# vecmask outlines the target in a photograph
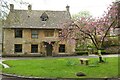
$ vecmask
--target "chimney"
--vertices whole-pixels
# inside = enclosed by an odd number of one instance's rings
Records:
[[[14,9],[14,5],[12,4],[10,4],[10,11],[13,11]]]
[[[32,5],[29,4],[28,6],[28,10],[32,10]]]
[[[66,9],[69,13],[69,11],[70,6],[68,6],[67,4]]]

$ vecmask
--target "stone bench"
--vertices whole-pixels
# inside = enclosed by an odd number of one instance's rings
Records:
[[[85,64],[88,65],[89,63],[89,59],[84,58],[80,58],[80,60],[81,64]]]

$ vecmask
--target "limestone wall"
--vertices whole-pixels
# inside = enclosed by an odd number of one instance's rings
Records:
[[[53,46],[53,52],[54,54],[58,54],[59,52],[59,44],[65,44],[66,51],[64,52],[67,53],[73,53],[75,48],[75,44],[71,44],[67,42],[69,41],[65,41],[59,42],[58,33],[60,31],[56,30],[54,32],[54,36],[52,37],[45,37],[44,34],[44,30],[38,30],[38,39],[32,39],[31,36],[31,29],[23,29],[23,37],[21,38],[15,38],[14,33],[14,29],[4,29],[4,37],[3,46],[4,44],[3,49],[3,53],[6,54],[14,54],[14,44],[22,44],[22,54],[30,54],[31,52],[31,44],[38,44],[38,53],[44,53],[46,52],[45,47],[43,42],[45,41],[46,42],[53,41],[55,42]]]

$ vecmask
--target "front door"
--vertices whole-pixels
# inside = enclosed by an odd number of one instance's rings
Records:
[[[52,44],[50,44],[46,42],[45,41],[46,48],[46,52],[47,56],[52,56],[52,52],[53,48]]]

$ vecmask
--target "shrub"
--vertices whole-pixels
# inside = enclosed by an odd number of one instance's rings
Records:
[[[75,51],[80,51],[82,49],[78,48],[75,48]]]
[[[45,55],[37,54],[2,54],[2,57],[41,57]]]
[[[102,49],[101,52],[102,55],[107,54],[108,54],[105,49]],[[97,56],[98,52],[95,48],[95,50],[93,50],[93,54],[96,54]]]
[[[88,51],[76,51],[76,54],[79,55],[88,55]]]
[[[114,46],[106,48],[106,52],[112,54],[119,53],[119,48],[120,50],[119,46]]]
[[[75,61],[69,60],[66,62],[67,67],[68,66],[76,65],[77,63]]]
[[[107,54],[106,51],[107,50],[101,50],[101,54]]]

